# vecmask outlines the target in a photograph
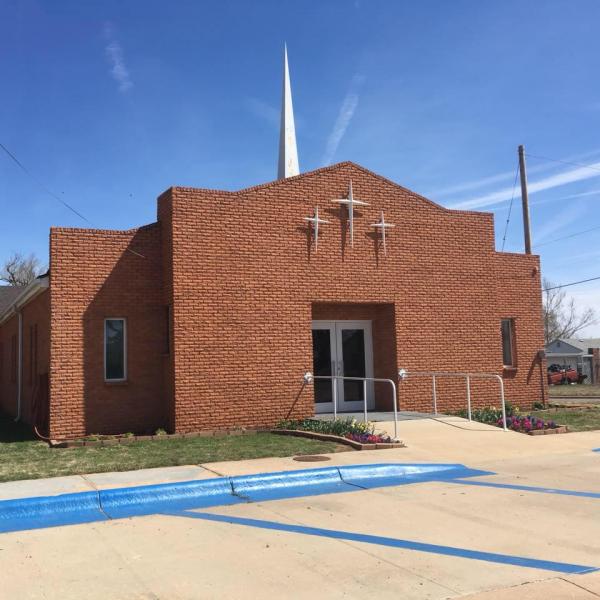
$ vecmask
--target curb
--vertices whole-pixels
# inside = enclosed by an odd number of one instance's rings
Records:
[[[330,467],[229,477],[86,492],[0,501],[0,533],[83,523],[162,513],[177,510],[224,506],[233,504],[364,490],[380,487],[430,481],[441,481],[494,474],[489,472],[471,469],[461,464],[385,464],[378,464]]]

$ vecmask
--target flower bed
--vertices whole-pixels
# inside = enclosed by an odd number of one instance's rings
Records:
[[[531,435],[540,435],[548,433],[567,433],[567,428],[558,424],[552,420],[548,421],[531,415],[521,415],[518,407],[513,407],[508,401],[506,404],[506,416],[507,428],[514,431]],[[472,410],[472,420],[496,426],[503,427],[502,408],[491,406]],[[467,418],[467,411],[463,410],[457,413],[460,417]]]
[[[404,443],[393,440],[390,436],[375,433],[375,424],[368,422],[359,422],[354,419],[348,418],[344,419],[336,419],[329,421],[324,421],[313,419],[281,421],[272,432],[281,434],[294,435],[327,441],[335,441],[341,444],[349,445],[358,450],[392,448],[404,447]]]
[[[567,432],[567,428],[556,424],[553,420],[547,421],[537,417],[529,415],[523,416],[514,415],[507,417],[507,426],[510,430],[533,435],[538,435],[548,433],[563,433]],[[503,427],[503,421],[501,417],[495,422],[498,427]]]

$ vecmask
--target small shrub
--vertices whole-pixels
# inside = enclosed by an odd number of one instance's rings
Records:
[[[472,419],[479,422],[495,425],[497,421],[502,419],[502,407],[490,406],[483,408],[477,408],[472,410]],[[513,407],[510,402],[506,402],[505,405],[507,419],[519,413],[519,407]],[[464,409],[455,413],[462,418],[468,418],[468,411]]]
[[[276,429],[286,429],[307,431],[324,434],[335,435],[342,437],[346,437],[350,434],[355,435],[374,435],[374,423],[358,421],[356,419],[348,418],[342,419],[340,418],[329,421],[312,419],[296,420],[285,420],[281,421],[276,425]]]
[[[158,436],[167,435],[166,429],[160,428],[155,431],[154,435]]]

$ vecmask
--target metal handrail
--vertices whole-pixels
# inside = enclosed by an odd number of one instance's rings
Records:
[[[367,394],[367,382],[379,382],[388,383],[392,386],[394,414],[394,440],[397,440],[398,420],[398,398],[396,384],[392,379],[365,377],[350,377],[338,375],[324,376],[317,376],[307,371],[303,377],[304,382],[308,384],[317,379],[326,380],[324,379],[335,380],[362,381],[363,385],[364,410],[363,408],[365,422],[368,421]],[[337,386],[333,384],[333,410],[334,418],[337,418]]]
[[[472,422],[471,397],[471,378],[492,378],[497,379],[500,385],[500,392],[501,398],[503,427],[504,431],[508,430],[507,425],[504,386],[503,378],[499,375],[494,373],[484,373],[478,372],[474,373],[452,372],[441,371],[439,372],[413,371],[407,371],[401,368],[398,373],[400,382],[410,376],[432,376],[432,389],[434,414],[437,415],[437,398],[436,377],[464,377],[466,380],[467,404],[468,420]]]

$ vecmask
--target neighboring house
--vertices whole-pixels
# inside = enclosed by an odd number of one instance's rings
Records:
[[[600,383],[600,338],[574,339],[576,338],[561,338],[548,343],[545,348],[547,365],[558,364],[565,368],[573,368],[587,376],[583,383],[590,384],[596,384]]]
[[[174,187],[159,196],[157,222],[129,231],[52,228],[50,234],[50,273],[27,287],[0,316],[0,408],[35,424],[54,438],[70,438],[87,434],[152,431],[161,427],[173,432],[269,427],[286,417],[302,418],[332,409],[333,385],[327,380],[303,387],[303,374],[369,376],[397,380],[398,369],[495,373],[503,376],[508,399],[525,408],[541,398],[546,387],[539,256],[495,251],[493,214],[447,209],[356,164],[346,162],[236,192]],[[431,378],[411,378],[400,383],[399,403],[402,410],[431,410]],[[465,381],[459,379],[437,381],[439,411],[465,407]],[[347,381],[335,387],[339,412],[361,410],[364,400],[362,382]],[[498,404],[498,381],[472,380],[473,404]],[[388,387],[368,384],[366,402],[371,409],[391,409]],[[311,217],[318,205],[322,219],[317,246]],[[380,225],[382,213],[389,225],[384,249]],[[353,198],[368,203],[347,208],[351,182]]]

